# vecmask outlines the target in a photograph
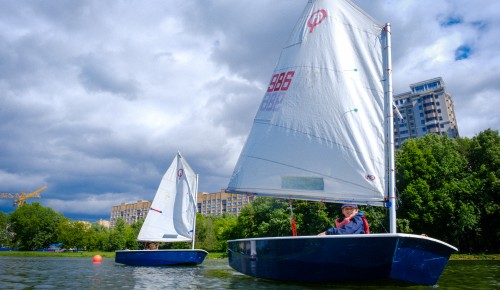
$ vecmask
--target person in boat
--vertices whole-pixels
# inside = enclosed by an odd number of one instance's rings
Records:
[[[327,235],[332,235],[355,234],[364,234],[369,233],[368,223],[366,222],[366,218],[364,218],[364,213],[357,208],[359,207],[355,204],[342,204],[342,212],[344,216],[335,220],[335,227],[327,229],[326,231],[319,234],[320,236]]]
[[[158,244],[153,242],[150,242],[146,244],[146,249],[149,250],[157,250],[158,248]]]

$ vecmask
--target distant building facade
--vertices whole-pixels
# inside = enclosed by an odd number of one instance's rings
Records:
[[[254,200],[255,196],[249,196],[242,194],[227,193],[223,188],[220,192],[212,193],[198,192],[197,198],[197,202],[198,212],[205,216],[219,216],[225,213],[238,216],[244,206]]]
[[[109,228],[110,228],[110,221],[101,219],[98,222],[97,220],[97,224],[98,224],[104,227]]]
[[[445,84],[442,77],[432,79],[410,85],[411,91],[400,94],[394,96],[394,102],[401,115],[401,118],[396,112],[394,115],[394,143],[396,148],[399,148],[405,139],[420,137],[430,133],[441,135],[445,135],[454,138],[459,136],[457,122],[453,102],[450,94],[446,91]]]
[[[197,212],[205,216],[220,216],[225,213],[237,216],[245,205],[254,200],[255,196],[248,196],[241,194],[226,193],[223,189],[219,192],[214,193],[198,192],[197,195]],[[126,223],[130,225],[142,219],[145,219],[153,202],[142,200],[135,203],[124,203],[112,207],[109,224],[110,229],[114,227],[118,218],[122,218]]]
[[[126,223],[130,225],[140,220],[145,218],[151,206],[151,201],[140,200],[135,203],[123,203],[119,205],[112,207],[110,219],[110,227],[113,228],[116,224],[117,218],[122,218]]]

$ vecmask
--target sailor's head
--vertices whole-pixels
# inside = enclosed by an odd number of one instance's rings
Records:
[[[357,204],[343,204],[341,208],[342,208],[342,212],[345,216],[349,216],[354,213],[356,213],[358,212],[358,208]]]

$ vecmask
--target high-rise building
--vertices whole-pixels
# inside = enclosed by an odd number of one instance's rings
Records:
[[[220,216],[225,213],[231,214],[237,216],[245,205],[254,200],[255,196],[248,196],[241,194],[227,193],[223,188],[220,192],[212,193],[198,192],[197,198],[197,202],[198,212],[205,216],[214,215]]]
[[[454,138],[459,136],[455,112],[451,96],[446,90],[444,80],[440,77],[409,85],[411,91],[400,94],[394,96],[394,102],[401,115],[394,113],[394,143],[396,148],[400,147],[404,140],[423,136],[430,133],[441,135],[445,135]]]
[[[130,225],[140,220],[145,218],[151,206],[151,201],[140,200],[135,203],[123,203],[116,206],[112,206],[111,214],[110,219],[110,227],[113,228],[116,224],[117,218],[122,218],[126,223]]]

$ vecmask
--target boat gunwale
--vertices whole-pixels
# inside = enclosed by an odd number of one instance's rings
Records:
[[[122,252],[126,253],[137,252],[203,252],[207,254],[209,253],[205,250],[201,249],[157,249],[155,250],[145,249],[143,250],[116,250],[115,253]]]
[[[338,239],[361,238],[387,238],[391,237],[402,238],[414,238],[432,241],[441,244],[454,250],[458,252],[458,248],[455,247],[443,241],[426,236],[420,235],[401,233],[378,233],[373,234],[346,235],[330,235],[320,236],[316,235],[312,236],[294,236],[272,237],[246,238],[231,240],[227,240],[228,243],[233,242],[259,241],[266,240],[276,240],[299,239]]]

